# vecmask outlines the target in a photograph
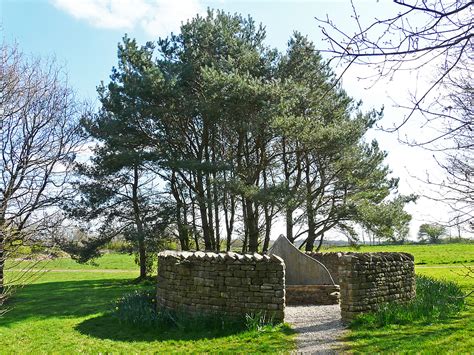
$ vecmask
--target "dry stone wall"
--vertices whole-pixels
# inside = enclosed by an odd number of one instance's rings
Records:
[[[361,313],[377,310],[383,304],[389,302],[406,302],[415,297],[415,283],[414,260],[412,255],[405,253],[348,253],[339,258],[340,301],[341,307],[341,313],[343,321],[348,322]]]
[[[324,305],[339,304],[339,295],[340,287],[337,285],[286,285],[286,304],[289,305]]]
[[[166,251],[159,254],[158,259],[157,303],[169,309],[183,310],[193,314],[214,313],[239,316],[247,314],[263,313],[277,321],[284,321],[285,293],[285,266],[282,259],[274,255],[270,256],[257,254],[243,255],[230,252],[226,253],[196,252],[182,252]]]
[[[306,252],[306,256],[307,255],[317,260],[323,264],[327,268],[336,284],[339,284],[339,270],[340,259],[345,253],[339,252],[327,252],[323,253],[319,252]]]

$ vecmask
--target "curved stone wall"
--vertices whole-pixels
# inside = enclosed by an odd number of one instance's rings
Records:
[[[380,253],[354,253],[346,254],[340,257],[339,271],[340,287],[340,295],[341,313],[343,321],[348,322],[352,320],[358,314],[377,310],[383,304],[390,302],[407,302],[415,297],[415,282],[414,257],[410,254],[404,253],[382,252]]]
[[[230,252],[226,253],[196,252],[182,252],[166,251],[158,254],[158,273],[157,296],[158,304],[170,309],[181,310],[196,314],[203,313],[215,313],[231,315],[241,315],[261,313],[272,318],[276,321],[284,321],[285,293],[285,266],[282,259],[274,255],[270,256],[257,254],[243,255]]]
[[[193,313],[215,313],[241,316],[247,314],[263,313],[277,321],[284,321],[285,295],[289,304],[333,304],[338,302],[340,293],[341,314],[343,321],[348,322],[361,313],[373,311],[388,302],[407,302],[415,297],[415,283],[414,260],[412,255],[405,253],[337,253],[337,258],[330,257],[338,262],[339,286],[332,284],[290,284],[285,288],[285,262],[278,255],[243,255],[234,253],[184,252],[165,251],[159,254],[157,297],[158,303],[167,308],[177,310],[183,310]],[[310,256],[299,253],[306,261]],[[285,261],[291,263],[292,259]]]

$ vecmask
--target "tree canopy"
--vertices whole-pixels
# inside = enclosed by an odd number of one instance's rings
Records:
[[[102,106],[98,114],[83,122],[85,129],[98,143],[91,161],[79,171],[83,176],[80,191],[90,213],[103,216],[110,207],[102,207],[90,189],[100,180],[107,181],[107,201],[127,208],[131,228],[138,232],[143,219],[161,220],[153,214],[167,210],[167,234],[176,236],[182,249],[230,250],[235,239],[241,239],[243,252],[267,251],[274,223],[281,218],[286,222],[286,234],[293,243],[299,237],[307,250],[312,250],[317,240],[322,241],[326,232],[337,230],[357,239],[357,225],[377,232],[387,225],[383,236],[390,236],[393,230],[393,218],[376,218],[380,214],[400,220],[410,219],[402,207],[411,197],[397,200],[397,210],[390,201],[398,183],[384,162],[387,153],[380,150],[376,141],[365,142],[365,134],[381,116],[381,112],[361,112],[359,104],[346,94],[311,42],[297,32],[289,40],[286,54],[265,46],[265,30],[250,18],[210,10],[205,18],[198,16],[182,26],[180,33],[139,46],[135,40],[125,37],[119,46],[117,67],[113,69],[110,82],[98,88]],[[147,208],[137,210],[132,219],[133,201],[121,191],[133,191],[133,176],[151,186],[146,194],[141,184],[137,190],[137,197]],[[107,227],[118,227],[106,218]],[[152,203],[153,195],[159,196],[159,202]]]
[[[446,227],[443,226],[439,224],[426,224],[428,223],[420,225],[418,235],[420,239],[420,240],[429,242],[430,243],[439,243],[440,239],[446,232]]]

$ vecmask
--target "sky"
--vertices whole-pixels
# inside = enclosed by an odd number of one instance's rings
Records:
[[[22,51],[28,55],[54,58],[64,69],[69,83],[81,98],[97,104],[96,88],[102,81],[107,82],[112,68],[117,62],[117,45],[125,34],[143,44],[179,31],[180,24],[198,14],[205,14],[207,8],[223,10],[227,12],[249,15],[258,23],[263,23],[266,28],[268,45],[284,52],[288,40],[294,31],[298,31],[312,39],[318,49],[328,48],[315,17],[323,18],[328,16],[342,29],[349,31],[353,29],[352,9],[349,0],[310,1],[224,0],[205,1],[192,0],[0,0],[0,35],[7,44],[16,42]],[[431,179],[442,176],[430,152],[400,144],[396,133],[373,131],[368,138],[376,138],[382,148],[389,152],[387,162],[393,171],[393,175],[400,177],[399,193],[430,194],[426,186],[421,182],[429,172]],[[364,109],[385,107],[385,114],[382,124],[387,127],[401,120],[406,113],[395,107],[394,103],[405,102],[418,73],[404,73],[390,81],[380,82],[372,87],[369,82],[356,79],[363,74],[370,73],[370,69],[358,67],[345,74],[342,82],[343,86],[353,98],[364,100]],[[443,221],[450,212],[443,206],[423,197],[406,209],[413,215],[410,233],[411,239],[415,239],[420,223]],[[354,0],[362,21],[368,22],[376,18],[386,17],[397,11],[389,0]],[[424,134],[423,128],[415,120],[404,131],[417,138]],[[433,68],[425,68],[428,73]]]

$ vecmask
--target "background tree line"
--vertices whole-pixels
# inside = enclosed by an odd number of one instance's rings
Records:
[[[101,110],[81,120],[84,133],[96,142],[89,162],[78,164],[76,185],[80,196],[64,207],[70,217],[89,222],[89,238],[79,241],[63,241],[63,247],[82,261],[96,255],[99,247],[119,234],[132,242],[139,256],[141,275],[145,277],[151,256],[166,240],[177,238],[181,249],[230,250],[235,239],[242,239],[242,252],[267,251],[273,226],[278,219],[285,221],[287,238],[294,242],[299,237],[305,250],[319,249],[327,232],[337,230],[353,239],[357,239],[357,225],[388,239],[406,238],[411,217],[402,209],[414,196],[399,196],[396,191],[398,180],[390,176],[390,169],[383,163],[387,153],[380,150],[376,141],[366,142],[364,137],[383,112],[360,112],[359,103],[348,97],[312,43],[298,32],[291,36],[285,54],[264,45],[265,30],[250,18],[209,11],[206,17],[197,17],[182,26],[180,33],[142,46],[126,36],[118,48],[118,65],[112,71],[110,83],[98,86]]]

